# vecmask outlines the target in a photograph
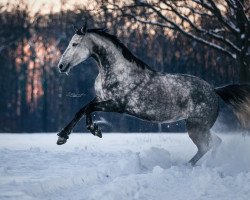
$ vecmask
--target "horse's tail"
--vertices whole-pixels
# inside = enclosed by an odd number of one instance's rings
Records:
[[[230,106],[237,117],[240,123],[243,128],[250,129],[250,85],[248,84],[239,84],[235,85],[231,85],[220,87],[215,89],[216,93]]]

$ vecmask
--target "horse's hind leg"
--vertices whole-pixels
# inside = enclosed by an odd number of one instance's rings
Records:
[[[220,145],[222,141],[221,138],[214,134],[212,134],[212,139],[213,145],[211,154],[214,158],[215,157],[217,152],[218,148]]]
[[[205,123],[204,124],[204,120],[198,119],[191,119],[187,120],[187,128],[189,136],[196,146],[197,146],[198,150],[194,157],[188,162],[192,164],[190,165],[195,165],[198,160],[211,149],[214,145],[218,146],[221,142],[221,140],[218,136],[214,135],[211,135],[210,128],[213,125],[209,125]]]

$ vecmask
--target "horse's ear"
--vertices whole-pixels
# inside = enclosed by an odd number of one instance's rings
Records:
[[[72,25],[75,32],[79,31],[78,30],[78,28],[74,25]]]
[[[84,34],[86,33],[87,29],[87,23],[86,20],[82,28],[81,29],[81,33]]]

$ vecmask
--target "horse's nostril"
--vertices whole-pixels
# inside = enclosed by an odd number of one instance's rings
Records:
[[[63,64],[60,64],[59,67],[59,69],[62,69],[63,68]]]

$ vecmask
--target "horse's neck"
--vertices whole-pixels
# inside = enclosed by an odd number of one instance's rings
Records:
[[[93,41],[92,57],[96,60],[99,68],[99,74],[96,80],[96,85],[116,85],[117,83],[121,86],[127,87],[129,80],[132,85],[134,81],[135,82],[141,82],[148,81],[146,80],[156,72],[151,70],[146,67],[144,68],[138,65],[138,63],[131,61],[124,57],[123,52],[122,54],[122,49],[111,42],[105,39],[99,41],[97,40],[101,38],[97,38],[97,39]]]
[[[118,71],[116,70],[124,71],[124,72],[128,71],[131,66],[131,62],[124,58],[124,57],[120,48],[107,39],[96,36],[93,41],[92,56],[96,61],[98,65],[99,69],[99,71],[103,76],[108,75],[110,75],[116,72]]]
[[[105,39],[95,36],[93,39],[92,55],[91,55],[96,61],[98,65],[100,73],[101,72],[107,72],[107,73],[112,70],[113,66],[116,62],[118,58],[114,55],[114,51],[116,55],[117,54],[119,53],[118,50],[116,50],[114,45],[109,42]]]

